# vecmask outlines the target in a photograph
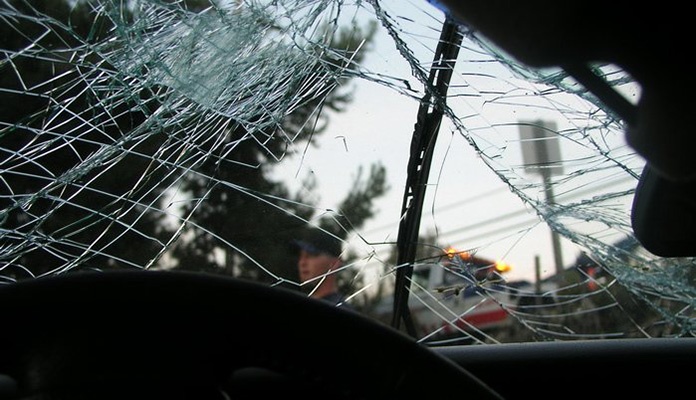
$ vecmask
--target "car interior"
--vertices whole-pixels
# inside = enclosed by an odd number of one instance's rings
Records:
[[[208,1],[77,1],[66,19],[41,0],[0,0],[1,47],[0,184],[1,321],[0,326],[0,399],[238,399],[286,396],[346,399],[457,396],[479,399],[509,399],[566,395],[604,398],[678,393],[696,358],[696,340],[693,336],[696,247],[693,148],[687,120],[694,101],[684,55],[688,47],[687,12],[678,6],[557,4],[543,1],[405,1],[434,28],[409,37],[405,33],[412,22],[397,1],[356,1],[354,7],[377,21],[376,28],[411,65],[420,89],[369,69],[353,48],[346,57],[321,63],[328,47],[292,53],[304,41],[299,33],[311,16],[327,15],[337,21],[353,11],[350,1],[228,1],[210,8]],[[436,134],[470,132],[456,124],[467,119],[447,105],[468,98],[454,82],[475,43],[479,53],[528,71],[562,71],[565,78],[553,88],[592,103],[577,124],[599,113],[612,122],[597,129],[618,133],[633,161],[611,164],[633,178],[620,193],[627,200],[625,220],[606,225],[628,232],[633,246],[649,253],[650,267],[639,265],[642,259],[601,231],[576,233],[554,217],[540,182],[536,214],[543,224],[583,248],[594,269],[577,267],[581,278],[561,290],[536,288],[533,298],[522,283],[507,282],[503,265],[468,253],[443,253],[425,258],[418,245],[427,216],[428,179],[439,166],[430,164]],[[386,267],[379,279],[393,289],[383,294],[380,286],[350,280],[352,310],[310,299],[303,286],[270,267],[282,261],[294,269],[294,260],[273,253],[298,232],[273,223],[292,213],[292,228],[316,219],[302,205],[306,198],[253,186],[249,177],[264,173],[264,160],[278,159],[295,139],[308,160],[314,129],[323,124],[316,112],[332,93],[308,78],[328,82],[333,74],[376,82],[410,101],[404,187],[396,187],[401,203],[393,235],[382,241],[394,247],[391,260],[372,251],[347,264],[342,274],[376,259]],[[485,306],[493,303],[520,336],[504,336],[465,316]],[[217,205],[242,210],[228,225],[202,203],[225,196],[225,191],[245,194],[251,203]],[[597,64],[616,66],[639,92],[635,99],[625,98]],[[614,208],[578,200],[574,218],[585,223],[605,211],[612,222]],[[597,284],[612,306],[592,305],[588,310],[562,311],[595,299],[582,285]],[[591,316],[604,312],[621,312],[636,330],[630,333]],[[439,295],[480,301],[451,317],[444,300],[428,302]],[[566,168],[554,187],[559,198],[579,175]],[[468,141],[478,149],[478,162],[494,165],[500,157],[486,154],[488,142]],[[192,194],[178,215],[172,190],[187,185]],[[160,213],[171,230],[145,228],[149,211]],[[631,314],[655,303],[655,319],[644,323]],[[218,247],[186,248],[183,244],[214,236]],[[185,266],[202,260],[221,265],[215,273]],[[344,230],[360,221],[339,215],[330,220]],[[382,303],[358,302],[373,287],[384,299]],[[525,197],[526,183],[508,179],[512,193]],[[255,224],[270,226],[268,237],[249,237]],[[82,27],[77,5],[84,3],[92,25]],[[424,329],[418,306],[424,305],[434,322]],[[412,50],[420,40],[429,51],[425,62]],[[560,129],[553,132],[575,141],[591,138]],[[216,180],[230,165],[244,166],[241,172]],[[369,184],[349,204],[359,204],[369,192]],[[291,37],[261,46],[269,35]],[[248,151],[249,145],[266,150],[264,158]],[[466,268],[484,265],[486,271],[468,274]],[[592,192],[588,199],[616,199]],[[434,263],[445,275],[428,274]],[[212,216],[204,227],[198,213]],[[171,271],[159,266],[175,258]],[[232,94],[233,85],[250,84]],[[258,33],[251,24],[266,23]],[[537,284],[554,285],[553,277]],[[476,191],[473,183],[459,189]],[[269,23],[258,15],[275,16]]]

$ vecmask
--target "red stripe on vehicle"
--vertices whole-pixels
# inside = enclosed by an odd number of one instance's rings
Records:
[[[469,325],[477,326],[486,325],[505,320],[508,316],[507,312],[501,308],[490,312],[485,313],[481,313],[470,315],[465,316],[457,320],[456,324],[461,328],[465,328]]]

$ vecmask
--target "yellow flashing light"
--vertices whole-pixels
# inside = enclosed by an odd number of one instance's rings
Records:
[[[452,247],[450,247],[445,250],[446,255],[449,259],[453,259],[455,256],[459,256],[461,258],[466,260],[470,257],[469,253],[465,251],[459,251]]]
[[[511,265],[508,264],[502,261],[496,261],[495,266],[496,271],[497,271],[501,273],[509,272],[512,268]]]

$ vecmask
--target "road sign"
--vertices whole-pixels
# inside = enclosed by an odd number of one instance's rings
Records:
[[[555,122],[549,121],[535,120],[537,121],[521,121],[519,127],[524,167],[526,171],[548,177],[552,175],[558,175],[563,173],[563,167],[560,150],[560,146]]]

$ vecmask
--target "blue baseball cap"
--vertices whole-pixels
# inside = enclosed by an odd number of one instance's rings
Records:
[[[342,241],[338,238],[322,230],[311,228],[303,233],[299,239],[293,240],[293,244],[299,248],[311,254],[325,254],[336,257],[340,257],[342,250]]]

